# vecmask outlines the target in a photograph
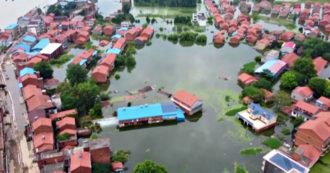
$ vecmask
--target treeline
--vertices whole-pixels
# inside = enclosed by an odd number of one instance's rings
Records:
[[[176,7],[196,7],[197,0],[136,0],[134,1],[135,5],[146,6],[159,6]]]

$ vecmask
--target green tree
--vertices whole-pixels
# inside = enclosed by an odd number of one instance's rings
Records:
[[[116,151],[114,155],[112,157],[112,161],[115,162],[122,162],[124,163],[128,161],[128,158],[130,154],[130,152],[125,150],[119,150],[117,151]]]
[[[200,45],[206,45],[207,41],[207,36],[205,34],[201,34],[202,35],[198,35],[196,38],[196,43]]]
[[[298,86],[298,83],[296,73],[292,71],[287,71],[289,72],[284,73],[280,79],[280,84],[281,82],[280,87],[282,89],[291,90]]]
[[[263,101],[264,97],[264,92],[260,89],[253,86],[248,86],[244,88],[242,92],[242,97],[248,96],[249,97],[255,102],[259,103]]]
[[[264,78],[262,78],[260,79],[252,85],[256,86],[254,87],[266,89],[270,91],[272,90],[272,82],[271,82],[268,80]]]
[[[135,167],[133,171],[133,173],[167,173],[167,172],[164,166],[158,164],[154,162],[147,160],[141,163],[138,163]]]
[[[83,67],[77,64],[70,64],[67,69],[66,72],[66,76],[69,81],[71,85],[75,85],[86,81],[87,79],[87,75],[88,71]]]
[[[324,96],[328,98],[330,98],[330,82],[327,82],[323,95]]]
[[[319,97],[319,96],[323,95],[324,92],[326,88],[327,81],[324,79],[322,79],[318,77],[314,77],[310,79],[308,85],[314,92],[315,96]]]
[[[37,71],[39,71],[41,77],[43,77],[45,79],[49,79],[53,77],[53,70],[49,63],[47,63],[43,61],[38,63],[34,66],[34,69]]]
[[[89,110],[94,107],[97,97],[99,93],[99,89],[95,82],[89,81],[86,82],[78,84],[76,88],[77,88],[78,97],[79,99],[77,104],[78,110],[79,111],[84,114],[88,113]]]
[[[255,67],[257,63],[255,62],[250,62],[245,64],[244,64],[242,69],[239,71],[244,72],[249,74],[253,74],[255,70]]]
[[[281,90],[279,91],[274,95],[274,99],[275,109],[278,111],[287,106],[290,106],[292,104],[292,100],[290,94],[289,94],[286,92]]]
[[[107,173],[111,172],[111,169],[110,164],[104,164],[96,163],[92,163],[92,172],[95,173]]]
[[[298,59],[295,63],[293,67],[293,70],[303,75],[308,79],[312,77],[316,76],[316,71],[314,65],[312,61],[312,59],[308,58],[302,58]]]
[[[102,108],[101,102],[99,101],[97,101],[94,105],[89,111],[89,115],[90,115],[92,119],[96,119],[101,118],[103,117]]]

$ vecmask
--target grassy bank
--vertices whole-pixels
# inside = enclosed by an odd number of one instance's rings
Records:
[[[65,54],[63,55],[58,58],[50,60],[50,64],[58,67],[64,64],[70,60],[75,56],[70,54],[69,54]]]

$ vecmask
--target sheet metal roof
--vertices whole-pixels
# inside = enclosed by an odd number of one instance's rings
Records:
[[[173,103],[169,102],[170,103],[165,103],[159,104],[161,103],[147,105],[149,104],[135,106],[118,108],[117,111],[118,115],[118,119],[119,121],[136,120],[134,119],[149,118],[154,117],[161,116],[164,118],[171,116],[177,116],[175,117],[180,118],[184,117],[184,112]]]
[[[32,42],[34,42],[38,39],[36,37],[29,35],[27,35],[23,37],[23,41]]]
[[[33,50],[38,49],[36,50],[41,50],[47,46],[49,43],[50,45],[50,40],[48,38],[44,38],[42,39],[32,48]]]
[[[19,25],[15,23],[16,24],[11,24],[6,27],[5,30],[10,30],[14,29]]]
[[[40,54],[51,54],[55,51],[60,47],[63,45],[59,43],[51,43],[49,44],[45,47],[45,48],[41,50]]]
[[[107,49],[105,52],[105,54],[111,54],[109,53],[117,54],[117,55],[121,53],[121,50],[117,48],[109,48],[111,49]]]
[[[20,77],[21,77],[27,74],[35,74],[35,70],[32,68],[26,67],[22,69],[19,73],[20,73]]]

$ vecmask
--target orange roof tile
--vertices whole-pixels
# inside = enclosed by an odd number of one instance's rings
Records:
[[[320,75],[320,74],[327,64],[328,62],[321,57],[318,57],[313,60],[314,67],[315,65],[315,70],[316,70],[318,75]]]
[[[285,55],[284,55],[281,60],[285,62],[290,66],[288,67],[292,67],[297,59],[299,58],[298,55],[297,55],[294,53],[289,53]]]
[[[199,99],[194,95],[186,91],[180,90],[174,93],[172,97],[176,100],[177,100],[190,107],[194,105]]]
[[[32,130],[34,131],[42,126],[46,126],[47,127],[52,128],[52,123],[50,119],[49,118],[41,117],[37,119],[37,120],[32,123]]]
[[[71,117],[67,117],[63,118],[63,119],[56,122],[56,125],[58,129],[59,129],[67,125],[74,126],[76,126],[75,118]]]
[[[63,111],[53,114],[50,115],[50,118],[51,120],[60,119],[68,116],[77,115],[77,110],[75,109],[71,109],[69,110]]]
[[[23,87],[22,92],[24,100],[27,100],[33,97],[33,96],[42,94],[42,93],[41,89],[34,85],[25,85],[27,86]]]
[[[303,96],[304,97],[309,97],[313,95],[313,93],[312,89],[309,88],[311,87],[305,86],[299,86],[297,87],[292,91]]]
[[[30,112],[34,110],[41,109],[45,109],[50,108],[54,106],[49,97],[50,96],[40,94],[38,95],[36,95],[26,101],[27,107],[28,107],[28,111]]]
[[[321,102],[328,107],[330,107],[330,99],[323,96],[322,96],[317,100]]]
[[[317,150],[314,146],[307,144],[301,144],[297,147],[303,150],[303,155],[307,158],[308,158],[310,162],[309,165],[310,166],[314,165],[317,162],[321,155],[321,152]]]
[[[301,130],[310,130],[314,132],[321,140],[325,141],[329,139],[330,137],[330,123],[329,125],[330,119],[329,114],[330,112],[322,112],[314,116],[317,118],[315,119],[311,119],[305,122],[301,125],[298,127],[298,131]]]
[[[88,168],[91,169],[91,156],[89,152],[82,151],[78,151],[71,155],[70,160],[71,160],[70,167],[70,172],[72,172],[78,169],[84,168]]]
[[[295,105],[295,107],[310,113],[314,115],[318,113],[320,110],[320,108],[311,104],[307,103],[303,101],[298,101]]]
[[[33,136],[33,144],[36,151],[38,153],[46,151],[50,151],[54,149],[54,136],[52,132],[50,133],[43,133],[36,135]]]
[[[244,85],[248,85],[252,84],[252,83],[257,81],[257,78],[249,74],[245,73],[241,73],[238,77],[238,80],[244,84]]]

